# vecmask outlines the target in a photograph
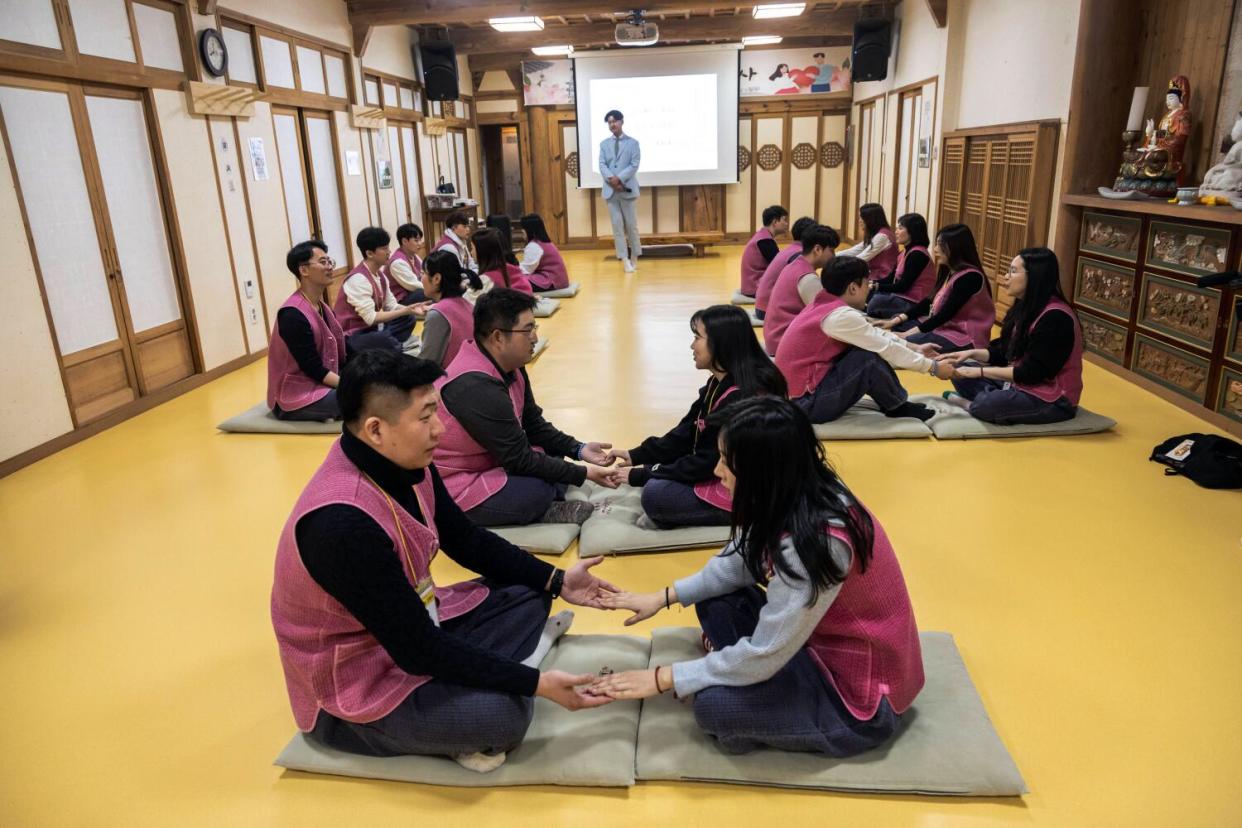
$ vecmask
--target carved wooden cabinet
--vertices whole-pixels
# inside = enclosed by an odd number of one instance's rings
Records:
[[[1193,406],[1202,406],[1242,425],[1242,343],[1239,332],[1242,297],[1236,291],[1196,287],[1196,278],[1238,268],[1242,252],[1242,227],[1232,210],[1192,208],[1183,213],[1162,202],[1117,203],[1091,196],[1071,196],[1064,201],[1083,206],[1073,269],[1073,299],[1081,320],[1087,350],[1173,392]]]

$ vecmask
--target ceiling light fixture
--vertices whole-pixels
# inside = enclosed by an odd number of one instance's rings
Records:
[[[758,19],[768,19],[798,16],[802,14],[806,6],[806,2],[796,3],[773,3],[756,5],[752,10],[753,18]]]
[[[753,35],[751,36],[744,36],[741,41],[743,46],[753,46],[779,44],[783,40],[782,36],[774,35]]]
[[[539,56],[568,56],[573,53],[573,49],[572,45],[554,45],[548,46],[533,47],[532,52]]]
[[[540,31],[544,29],[544,23],[542,19],[536,16],[518,16],[515,17],[489,18],[488,23],[493,29],[503,32],[521,32]]]

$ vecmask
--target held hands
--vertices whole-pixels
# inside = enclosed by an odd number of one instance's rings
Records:
[[[887,319],[873,321],[873,325],[884,330],[892,330],[898,325],[902,323],[895,317]]]
[[[598,677],[592,674],[575,675],[559,671],[548,671],[540,674],[535,695],[546,698],[571,711],[599,707],[611,702],[613,698],[603,694],[595,694],[590,687]]]
[[[955,367],[950,363],[940,360],[936,360],[934,368],[935,368],[934,375],[939,379],[944,380],[948,380],[954,377],[957,373]]]
[[[583,461],[600,466],[606,467],[611,466],[616,459],[618,453],[611,451],[612,443],[588,442],[583,445],[580,455]]]
[[[966,360],[975,358],[976,355],[974,350],[967,350],[963,351],[957,351],[942,355],[938,358],[943,362],[947,362],[952,365],[957,366]]]
[[[946,358],[940,356],[940,346],[932,342],[928,342],[920,345],[910,345],[909,347],[926,357],[939,359],[943,361]]]
[[[588,464],[586,468],[588,480],[606,488],[615,489],[618,484],[615,478],[615,471],[602,466],[592,464]]]
[[[631,456],[629,450],[619,449],[611,449],[606,456],[606,462],[601,465],[607,466],[618,460],[624,461],[624,465],[631,465]]]
[[[670,688],[672,680],[670,667],[658,667],[653,669],[627,671],[608,675],[597,678],[586,690],[593,695],[606,697],[612,700],[629,700],[644,699],[656,696]]]
[[[408,313],[418,318],[424,318],[429,310],[435,303],[431,301],[426,301],[413,304],[408,306]]]
[[[607,602],[611,597],[622,593],[617,587],[591,574],[589,570],[599,564],[605,559],[601,556],[583,559],[566,571],[561,591],[561,597],[571,604],[601,609],[613,609]]]
[[[630,472],[635,467],[627,465],[622,465],[614,468],[611,473],[611,478],[616,486],[627,485],[630,483]]]
[[[624,621],[624,625],[629,626],[652,617],[665,607],[665,595],[664,591],[653,593],[635,593],[614,591],[601,597],[599,606],[606,609],[625,609],[630,610],[634,613]]]
[[[894,331],[894,335],[904,340],[908,339],[912,335],[919,332],[916,328],[913,328],[902,331]]]

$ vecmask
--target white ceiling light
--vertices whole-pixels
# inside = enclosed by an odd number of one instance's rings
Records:
[[[802,14],[806,6],[806,2],[796,3],[777,3],[761,4],[754,7],[752,12],[755,19],[767,19],[798,16]]]
[[[515,17],[492,18],[488,20],[489,25],[495,30],[503,32],[517,32],[540,31],[544,29],[544,22],[538,16],[519,16]]]
[[[573,54],[573,49],[572,45],[554,45],[550,46],[533,47],[532,52],[537,55],[542,56],[567,56]]]
[[[751,36],[744,36],[741,41],[744,46],[751,46],[779,44],[783,38],[776,35],[755,35]]]

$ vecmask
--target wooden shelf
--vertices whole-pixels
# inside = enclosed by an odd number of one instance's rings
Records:
[[[1063,204],[1126,213],[1164,217],[1185,220],[1242,226],[1242,211],[1229,206],[1210,207],[1202,205],[1179,206],[1160,199],[1152,199],[1134,201],[1110,199],[1096,194],[1065,194],[1061,200]]]
[[[386,118],[383,108],[367,105],[355,105],[350,106],[350,125],[356,129],[369,129],[382,130],[386,128]]]
[[[199,115],[232,116],[248,118],[253,115],[255,101],[263,98],[263,93],[254,88],[219,84],[214,84],[187,80],[183,88],[186,94],[188,108],[191,113]]]

